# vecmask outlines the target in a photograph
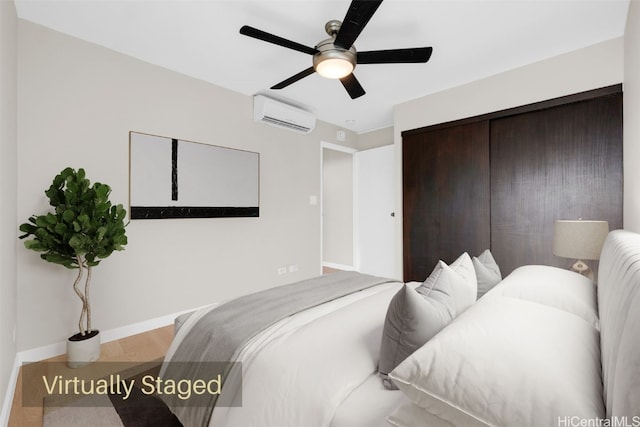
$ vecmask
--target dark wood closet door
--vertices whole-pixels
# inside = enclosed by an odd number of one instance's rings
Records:
[[[411,134],[403,135],[403,216],[404,277],[405,281],[415,280],[422,281],[429,275],[439,259],[449,263],[466,251],[475,256],[490,245],[489,121],[483,121],[452,127],[448,127]]]
[[[491,120],[491,250],[502,270],[503,276],[519,266],[527,264],[541,264],[568,267],[573,261],[553,256],[551,252],[554,221],[558,219],[575,219],[608,220],[611,229],[622,228],[623,171],[622,166],[622,93],[575,103],[558,107]]]

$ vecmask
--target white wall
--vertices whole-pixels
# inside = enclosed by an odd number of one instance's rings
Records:
[[[623,56],[624,46],[623,39],[619,38],[601,43],[480,80],[400,104],[394,108],[394,141],[397,148],[396,153],[397,174],[396,183],[398,189],[397,212],[402,216],[401,151],[402,143],[401,132],[407,130],[479,115],[620,83],[623,81]],[[396,242],[397,265],[402,266],[402,222],[398,221],[398,238]]]
[[[631,0],[629,8],[624,43],[624,81],[623,85],[624,95],[624,155],[623,159],[624,165],[624,228],[640,233],[640,169],[638,165],[640,161],[640,34],[640,0]]]
[[[337,127],[319,122],[314,133],[303,135],[253,122],[251,98],[143,62],[24,21],[20,21],[18,54],[18,222],[47,208],[44,192],[54,175],[67,166],[86,168],[90,180],[104,182],[112,186],[112,201],[128,204],[128,134],[131,130],[260,152],[260,218],[160,220],[134,220],[128,227],[129,244],[124,252],[115,253],[94,271],[92,296],[94,325],[102,330],[111,329],[273,286],[320,274],[320,205],[309,205],[310,196],[320,196],[320,141],[335,142]],[[74,331],[80,306],[71,289],[74,272],[40,260],[37,254],[20,247],[17,251],[18,279],[18,349],[23,350],[62,341]],[[298,272],[277,276],[277,267],[298,264]],[[348,131],[346,145],[354,145],[356,134]]]
[[[393,144],[394,138],[394,130],[393,126],[387,127],[363,133],[358,134],[357,145],[358,150],[366,150],[379,147]]]
[[[17,319],[16,260],[16,185],[17,113],[17,95],[16,91],[17,71],[17,18],[13,1],[0,1],[0,195],[0,265],[0,406],[2,406],[6,389],[12,387],[9,381],[16,352],[16,345],[13,338],[13,334]],[[0,417],[0,424],[4,423]]]
[[[331,149],[323,148],[323,196],[322,200],[323,220],[323,263],[332,267],[353,269],[354,264],[354,234],[353,230],[354,218],[354,181],[353,154]]]

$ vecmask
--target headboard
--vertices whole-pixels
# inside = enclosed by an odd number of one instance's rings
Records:
[[[631,417],[640,416],[640,238],[640,234],[622,230],[616,230],[609,233],[601,254],[598,278],[598,298],[601,334],[601,350],[605,404],[607,418],[628,416],[627,422],[632,422]]]

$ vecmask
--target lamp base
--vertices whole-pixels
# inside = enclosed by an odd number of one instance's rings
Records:
[[[588,278],[593,281],[594,279],[594,273],[592,269],[583,261],[582,260],[578,260],[571,266],[570,270],[582,275]]]

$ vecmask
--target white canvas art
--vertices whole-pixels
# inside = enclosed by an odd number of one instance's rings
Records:
[[[259,153],[252,152],[134,132],[130,132],[130,210],[132,219],[181,218],[226,217],[259,217]]]

